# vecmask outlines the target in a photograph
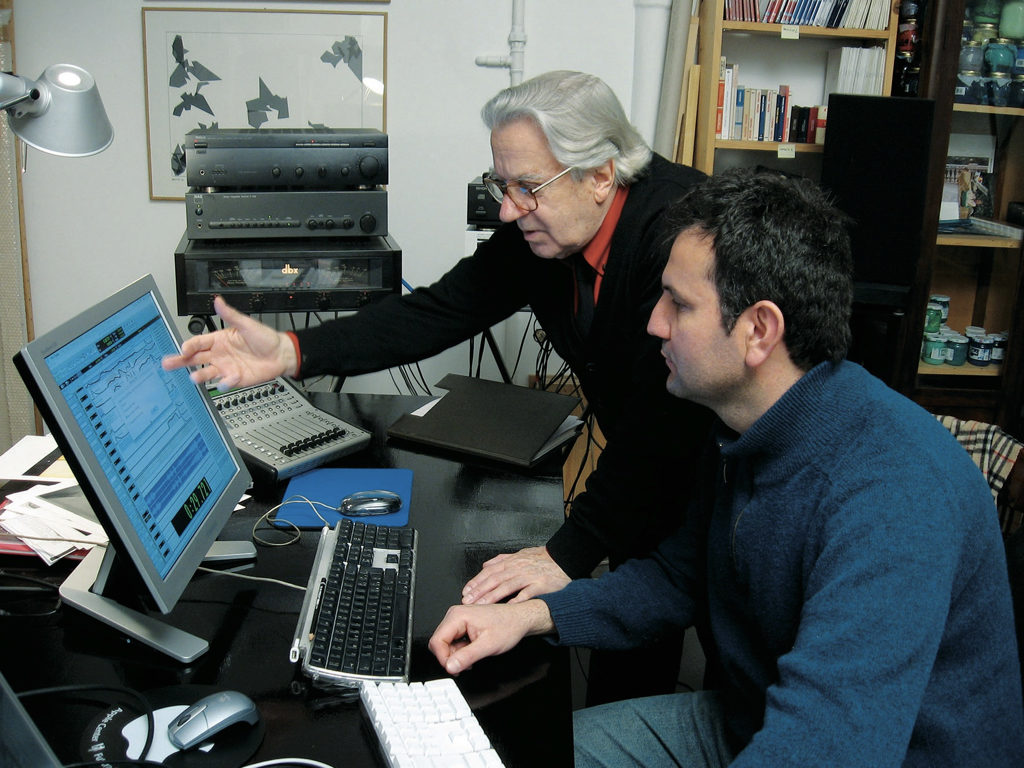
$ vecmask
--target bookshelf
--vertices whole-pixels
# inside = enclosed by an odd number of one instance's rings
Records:
[[[881,46],[884,50],[883,94],[888,94],[895,56],[898,17],[895,3],[890,4],[888,26],[884,29],[853,29],[729,20],[725,18],[726,0],[701,0],[697,62],[699,66],[699,94],[696,123],[693,166],[707,173],[714,173],[717,152],[724,151],[754,152],[782,158],[821,155],[821,144],[729,139],[716,138],[716,118],[718,85],[721,57],[738,56],[742,61],[740,83],[750,76],[753,87],[768,89],[792,81],[794,103],[810,106],[828,103],[824,85],[828,50],[838,47],[858,47]]]
[[[1024,434],[1021,406],[1024,399],[1024,258],[1020,238],[967,234],[938,234],[933,247],[922,251],[914,284],[907,325],[906,354],[898,387],[930,411],[997,424],[1021,439]],[[921,96],[935,100],[935,134],[932,145],[929,177],[935,214],[937,218],[950,133],[974,133],[995,136],[995,148],[992,190],[993,219],[1005,221],[1010,201],[1024,201],[1024,109],[954,103],[952,95],[957,76],[961,29],[957,20],[964,18],[966,0],[933,0],[926,26],[934,35],[922,40]],[[1009,334],[1002,362],[984,367],[929,365],[912,358],[922,336],[927,298],[937,292],[950,296],[950,327],[957,328],[969,324]]]

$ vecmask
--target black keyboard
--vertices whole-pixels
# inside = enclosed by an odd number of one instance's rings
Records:
[[[292,662],[302,661],[302,670],[318,684],[353,686],[364,680],[383,681],[407,681],[411,645],[412,611],[415,577],[416,537],[414,529],[407,527],[389,527],[343,519],[332,529],[324,529],[314,562],[291,653]]]

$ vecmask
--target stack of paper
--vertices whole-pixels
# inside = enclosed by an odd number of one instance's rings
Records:
[[[35,553],[49,565],[66,556],[81,556],[92,547],[106,545],[108,539],[80,490],[66,463],[62,460],[51,436],[27,436],[0,457],[0,492],[4,497],[0,505],[0,528],[7,533],[0,533],[0,552],[26,554]]]

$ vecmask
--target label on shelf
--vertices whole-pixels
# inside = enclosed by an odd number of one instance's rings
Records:
[[[777,156],[779,158],[791,159],[795,157],[796,151],[796,147],[794,143],[781,143],[778,145]]]
[[[799,26],[791,24],[783,24],[781,28],[780,35],[781,39],[799,39],[800,35]]]

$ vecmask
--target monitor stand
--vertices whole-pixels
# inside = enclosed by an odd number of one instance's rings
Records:
[[[208,650],[208,641],[172,626],[158,618],[129,608],[111,597],[105,596],[102,592],[116,555],[111,546],[91,550],[62,584],[59,591],[64,601],[96,619],[157,650],[181,662],[192,662]],[[256,557],[255,547],[249,542],[215,541],[204,562],[220,560],[250,560]]]

